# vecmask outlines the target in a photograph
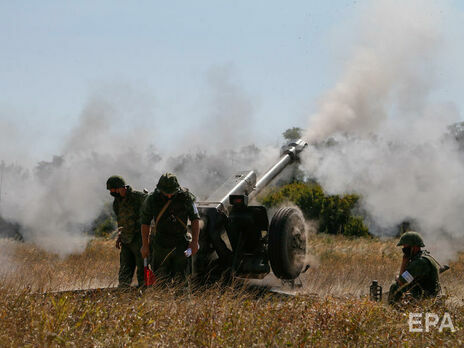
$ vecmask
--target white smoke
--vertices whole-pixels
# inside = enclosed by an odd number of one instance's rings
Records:
[[[362,206],[375,223],[375,231],[393,231],[395,226],[405,220],[415,220],[430,247],[446,244],[448,248],[439,248],[440,256],[447,260],[456,249],[456,239],[463,239],[464,217],[462,213],[464,206],[464,190],[460,182],[464,176],[464,163],[455,141],[444,136],[449,125],[459,120],[459,114],[453,103],[437,103],[432,96],[439,84],[436,78],[436,66],[445,50],[443,36],[443,16],[450,15],[446,8],[439,8],[437,3],[429,1],[377,1],[369,4],[362,13],[359,40],[340,80],[321,100],[318,112],[310,118],[306,137],[313,142],[321,142],[333,138],[323,146],[316,146],[305,155],[305,166],[309,174],[315,177],[329,193],[341,193],[354,192],[362,195]]]
[[[412,116],[423,107],[424,98],[428,95],[434,76],[431,61],[440,49],[440,23],[437,9],[433,8],[428,1],[407,1],[383,0],[372,3],[362,9],[359,26],[360,38],[353,46],[353,55],[348,61],[343,75],[334,88],[327,92],[320,102],[319,111],[311,117],[307,137],[313,141],[319,141],[338,132],[347,132],[359,134],[369,133],[381,127],[391,114],[393,106],[399,109],[401,118]]]
[[[206,75],[207,88],[208,94],[205,98],[207,101],[204,116],[199,119],[194,119],[194,123],[189,133],[185,134],[181,142],[183,147],[192,147],[207,148],[217,150],[224,150],[235,149],[253,143],[254,138],[253,136],[255,127],[254,120],[255,105],[252,97],[245,92],[242,87],[234,78],[234,67],[230,65],[211,67]]]
[[[78,122],[52,160],[39,162],[32,169],[13,165],[6,160],[1,164],[4,168],[3,193],[0,215],[8,221],[19,223],[23,237],[49,251],[64,255],[82,251],[89,238],[83,233],[100,213],[104,203],[113,201],[106,189],[106,181],[109,176],[116,174],[123,176],[134,189],[146,189],[153,190],[161,174],[170,171],[177,174],[181,185],[187,187],[200,199],[204,199],[236,171],[251,169],[264,170],[278,155],[278,148],[271,146],[256,147],[245,132],[238,130],[235,136],[232,127],[231,118],[243,117],[249,121],[253,119],[251,102],[237,85],[231,84],[229,75],[216,73],[210,86],[211,113],[204,119],[198,120],[198,126],[185,131],[181,129],[176,133],[176,141],[190,138],[194,147],[187,143],[176,153],[174,149],[167,153],[159,153],[155,127],[145,124],[140,117],[157,122],[167,123],[163,115],[154,114],[151,105],[142,92],[137,101],[137,94],[126,90],[119,92],[112,89],[96,93],[84,107]],[[10,159],[15,152],[12,140],[7,144],[12,153],[9,158],[2,150],[0,159],[5,158]],[[225,109],[219,108],[224,103]]]

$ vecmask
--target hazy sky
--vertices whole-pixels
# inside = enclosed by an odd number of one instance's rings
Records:
[[[119,127],[130,127],[129,123],[134,122],[153,129],[161,144],[168,144],[177,134],[183,134],[208,112],[211,102],[211,85],[208,81],[212,71],[221,70],[226,78],[252,100],[254,119],[250,121],[259,142],[272,142],[288,127],[296,125],[306,127],[308,117],[316,108],[317,98],[335,83],[352,46],[356,22],[365,1],[162,1],[0,1],[0,127],[16,124],[19,130],[11,144],[12,148],[19,144],[30,147],[32,156],[48,160],[52,154],[57,154],[89,99],[101,93],[117,104],[122,100],[119,112],[131,114],[130,120],[122,120]],[[447,4],[444,15],[452,14],[452,20],[444,20],[448,49],[442,58],[443,64],[437,75],[442,82],[436,96],[455,103],[461,111],[464,106],[461,96],[464,85],[462,43],[464,3],[460,1],[442,1]]]

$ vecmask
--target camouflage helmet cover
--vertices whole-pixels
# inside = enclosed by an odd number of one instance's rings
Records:
[[[157,185],[157,189],[164,193],[169,194],[173,194],[177,192],[180,188],[180,186],[177,179],[175,175],[171,173],[166,173],[161,176]]]
[[[419,233],[412,231],[408,231],[402,235],[397,245],[398,246],[407,245],[424,247],[425,245],[421,236]]]
[[[114,189],[121,188],[125,187],[125,182],[123,178],[121,176],[113,175],[107,181],[107,189]]]

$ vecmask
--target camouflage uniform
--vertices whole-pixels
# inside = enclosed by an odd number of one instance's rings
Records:
[[[140,210],[147,195],[145,193],[133,190],[130,186],[126,186],[126,196],[114,199],[113,208],[117,218],[118,227],[123,227],[120,236],[122,242],[120,256],[119,283],[120,287],[130,286],[133,276],[135,268],[137,267],[137,278],[139,287],[144,284],[144,269],[143,260],[140,251],[142,244],[140,229]]]
[[[403,294],[408,291],[414,298],[418,299],[437,296],[440,292],[439,275],[439,266],[435,260],[426,251],[421,251],[411,259],[404,273],[400,277],[404,284],[401,286],[396,282],[390,287],[389,300],[390,303],[399,301]]]
[[[149,240],[150,254],[150,264],[152,269],[159,278],[175,278],[185,279],[188,267],[188,258],[183,254],[189,243],[189,235],[186,228],[188,219],[192,221],[200,218],[194,202],[196,197],[186,189],[182,189],[178,186],[175,190],[171,190],[174,195],[171,199],[171,203],[160,217],[156,229],[152,229]],[[160,185],[158,183],[158,188],[148,196],[142,209],[141,218],[141,223],[145,225],[150,225],[151,221],[156,220],[163,208],[170,201],[159,189]]]
[[[434,258],[426,251],[420,251],[410,259],[404,272],[400,275],[399,279],[402,285],[397,282],[393,283],[390,288],[388,300],[390,304],[398,303],[405,292],[409,292],[413,298],[418,299],[436,297],[440,292],[439,274],[440,266]],[[398,245],[416,245],[422,247],[424,246],[422,239],[417,232],[406,232],[403,236]]]

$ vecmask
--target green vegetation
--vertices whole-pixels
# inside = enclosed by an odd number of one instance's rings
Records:
[[[283,137],[288,141],[295,140],[301,138],[301,136],[303,131],[304,130],[298,127],[294,127],[288,129],[282,133]]]
[[[108,237],[115,231],[117,227],[116,218],[113,211],[112,203],[106,203],[97,218],[93,222],[88,232],[91,235],[98,237]]]
[[[337,195],[326,195],[320,185],[313,183],[295,182],[275,189],[270,192],[261,199],[261,203],[269,208],[276,207],[286,203],[291,202],[298,206],[301,210],[306,219],[319,221],[319,232],[331,234],[341,234],[349,236],[367,236],[369,232],[363,221],[362,217],[352,215],[352,211],[359,199],[359,196],[353,194],[341,196]]]

